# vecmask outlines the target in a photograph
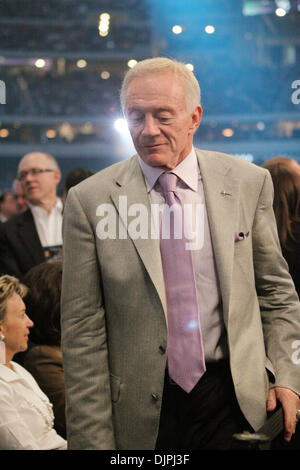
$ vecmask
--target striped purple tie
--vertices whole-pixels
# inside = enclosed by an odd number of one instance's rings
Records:
[[[204,353],[199,322],[198,306],[191,252],[186,247],[187,240],[183,229],[183,208],[181,202],[176,193],[177,176],[172,173],[163,173],[159,178],[159,182],[162,188],[166,203],[170,207],[164,207],[162,218],[162,224],[160,246],[165,284],[167,304],[168,328],[168,369],[170,378],[189,394],[206,370],[204,357]]]

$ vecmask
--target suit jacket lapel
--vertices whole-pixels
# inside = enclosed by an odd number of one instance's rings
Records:
[[[18,222],[18,235],[36,264],[40,263],[45,260],[43,251],[37,231],[35,225],[32,213],[30,209],[26,210],[23,215],[23,216]]]
[[[131,217],[128,217],[128,210],[135,205],[139,213],[137,202],[146,215],[148,227],[148,235],[146,239],[142,238],[133,237],[130,230],[126,232],[129,239],[130,237],[159,295],[166,318],[166,302],[164,281],[159,244],[159,239],[151,237],[151,207],[144,179],[137,157],[133,157],[128,172],[122,174],[116,182],[116,188],[111,194],[111,198],[125,226],[129,228]],[[124,210],[125,200],[126,202],[127,211]]]
[[[223,306],[224,320],[227,325],[231,285],[231,276],[233,264],[234,244],[234,238],[238,204],[238,197],[239,183],[231,174],[231,166],[223,162],[221,157],[211,152],[196,150],[202,176],[207,212],[216,264],[220,284]],[[116,188],[111,194],[112,201],[125,225],[130,224],[120,206],[120,196],[126,196],[127,209],[138,202],[148,210],[148,227],[150,227],[151,219],[151,211],[150,204],[143,175],[137,160],[134,156],[126,174],[122,174],[116,182]],[[134,244],[141,259],[159,295],[166,318],[167,313],[164,282],[159,245],[159,240],[148,237],[148,239],[134,239],[128,234]]]
[[[216,264],[220,285],[223,304],[224,321],[227,325],[229,308],[234,249],[234,238],[238,205],[238,193],[239,183],[231,174],[231,166],[223,162],[221,156],[218,156],[212,152],[207,153],[203,151],[196,150],[202,176],[207,212]]]

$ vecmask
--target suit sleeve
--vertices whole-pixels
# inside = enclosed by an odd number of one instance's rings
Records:
[[[100,270],[98,264],[95,243],[95,235],[92,229],[74,188],[69,192],[64,212],[63,229],[63,272],[61,321],[63,362],[66,387],[66,416],[68,449],[87,449],[110,450],[115,448],[115,442],[112,421],[111,396],[109,375],[107,341],[105,322],[105,312],[101,287]]]
[[[253,228],[253,253],[257,292],[260,306],[264,335],[266,354],[274,367],[275,379],[271,386],[287,387],[300,395],[300,366],[296,356],[295,348],[300,342],[300,303],[292,279],[288,271],[288,266],[282,255],[277,232],[277,227],[273,209],[273,186],[270,174],[267,172],[258,202]]]

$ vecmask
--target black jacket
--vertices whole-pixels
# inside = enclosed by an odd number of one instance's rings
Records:
[[[23,213],[17,215],[0,225],[0,275],[5,274],[9,274],[21,279],[32,267],[45,261],[44,253],[35,225],[32,213],[30,208]]]

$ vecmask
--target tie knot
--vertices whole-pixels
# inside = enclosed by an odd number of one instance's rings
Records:
[[[176,175],[172,173],[165,173],[161,174],[158,180],[163,190],[164,195],[165,194],[169,192],[174,192],[176,191],[177,175]]]

